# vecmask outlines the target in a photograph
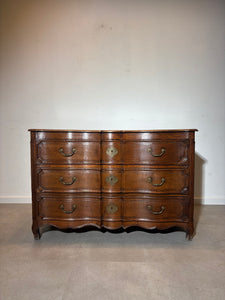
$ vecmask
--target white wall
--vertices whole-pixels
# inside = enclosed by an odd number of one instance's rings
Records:
[[[0,126],[1,133],[0,152],[0,202],[30,202],[30,165],[28,128],[112,129],[199,128],[196,139],[196,198],[206,204],[225,204],[225,46],[225,1],[213,0],[161,0],[157,1],[131,0],[91,0],[65,0],[7,0],[1,1],[0,18],[0,65],[0,95],[1,99]]]

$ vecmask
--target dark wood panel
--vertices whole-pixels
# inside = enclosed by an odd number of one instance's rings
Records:
[[[109,141],[114,140],[121,140],[123,136],[123,131],[102,131],[102,140],[104,141],[111,140]]]
[[[171,228],[177,229],[177,228],[181,229],[186,232],[186,237],[190,236],[189,235],[189,232],[192,232],[192,229],[190,229],[190,222],[178,221],[167,221],[159,222],[151,220],[142,221],[138,220],[134,220],[130,219],[132,220],[124,220],[122,228],[126,229],[132,227],[130,228],[135,228],[137,227],[149,230],[153,230],[155,233],[155,230],[160,230],[173,229]]]
[[[89,220],[89,219],[82,220],[64,219],[44,219],[40,217],[38,217],[38,222],[40,227],[47,225],[48,226],[50,225],[60,229],[72,229],[76,230],[78,229],[87,227],[87,228],[91,227],[95,227],[99,229],[101,228],[101,219],[94,219],[94,218]],[[40,230],[38,233],[38,236],[35,236],[36,240],[40,238]]]
[[[100,164],[100,142],[88,142],[78,141],[80,142],[72,141],[74,142],[66,141],[41,141],[38,145],[38,155],[37,162],[41,164],[89,164]]]
[[[75,133],[79,132],[84,133],[82,132],[99,133],[109,134],[122,133],[138,133],[142,132],[165,133],[169,133],[186,132],[199,131],[196,129],[161,129],[143,130],[89,130],[71,129],[28,129],[28,131],[35,132],[60,132],[75,132]]]
[[[126,164],[140,164],[161,165],[184,165],[188,164],[188,146],[189,142],[188,140],[182,141],[166,141],[162,141],[142,142],[124,142],[123,147],[123,162]]]
[[[41,225],[40,224],[38,220],[39,220],[39,214],[37,198],[37,179],[36,160],[37,156],[36,137],[36,132],[30,132],[30,138],[31,162],[31,180],[32,200],[32,232],[34,236],[35,239],[39,239],[40,237],[40,233],[39,229]]]
[[[134,170],[124,170],[124,192],[137,192],[154,193],[161,194],[159,193],[167,194],[171,193],[178,194],[176,193],[188,194],[188,174],[186,169],[175,170],[175,169],[151,169],[143,171],[141,170],[138,171]]]
[[[124,208],[123,215],[124,221],[134,220],[143,221],[155,221],[159,222],[174,221],[188,221],[188,210],[189,206],[188,203],[188,199],[180,198],[175,199],[158,198],[144,199],[140,197],[139,199],[132,199],[124,201]]]
[[[68,141],[73,140],[80,141],[84,140],[89,141],[100,141],[101,139],[101,134],[100,132],[80,131],[75,132],[73,131],[37,131],[36,134],[36,138],[38,143],[41,140],[49,140],[47,141],[54,140],[63,140]]]
[[[80,199],[74,197],[73,199],[64,197],[61,199],[55,199],[46,197],[42,197],[39,203],[39,214],[41,218],[46,219],[74,220],[83,220],[100,219],[100,200],[97,198],[90,198],[92,199],[84,198]]]
[[[90,169],[71,169],[73,168],[67,169],[59,169],[43,168],[38,170],[38,191],[45,192],[99,192],[101,187],[100,176],[100,172]]]
[[[182,140],[187,139],[189,138],[189,134],[193,131],[154,131],[147,131],[145,132],[124,132],[123,136],[123,140],[130,140],[137,141],[152,140],[150,141],[157,140]]]

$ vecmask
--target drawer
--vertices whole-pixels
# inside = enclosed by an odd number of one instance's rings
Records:
[[[123,159],[125,164],[140,164],[161,165],[184,165],[188,164],[188,141],[152,141],[140,142],[126,141],[123,146]]]
[[[172,221],[182,222],[188,220],[188,216],[189,208],[188,199],[183,197],[179,198],[158,198],[154,197],[147,199],[143,199],[140,197],[139,199],[135,199],[125,200],[123,206],[124,204],[124,208],[123,215],[124,221],[155,221],[159,222]]]
[[[72,168],[64,169],[42,168],[38,170],[38,191],[45,192],[100,192],[100,171],[95,169],[76,169]]]
[[[41,218],[46,219],[70,220],[87,220],[100,219],[100,200],[97,198],[75,198],[63,197],[62,199],[58,198],[54,199],[54,198],[43,197],[39,202],[39,214]]]
[[[142,170],[139,169],[135,170],[124,170],[124,192],[134,192],[155,193],[165,193],[184,194],[188,194],[188,173],[186,169],[160,169]]]
[[[42,141],[38,144],[37,151],[37,160],[38,164],[83,164],[87,163],[98,164],[100,163],[100,142],[84,142],[78,141],[80,142],[72,141]]]

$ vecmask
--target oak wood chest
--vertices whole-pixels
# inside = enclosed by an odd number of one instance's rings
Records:
[[[31,137],[32,203],[33,222],[32,229],[35,239],[40,239],[40,229],[46,225],[51,225],[60,229],[79,228],[86,226],[95,226],[99,228],[115,229],[136,226],[147,229],[157,229],[161,230],[176,227],[183,229],[190,240],[193,236],[194,174],[194,141],[195,129],[183,130],[112,131],[68,130],[52,130],[30,129]]]

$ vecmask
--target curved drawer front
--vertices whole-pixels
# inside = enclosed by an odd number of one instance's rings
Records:
[[[188,164],[188,142],[178,141],[155,141],[149,142],[151,141],[141,142],[128,142],[126,141],[123,146],[123,159],[125,164],[140,164],[163,165],[183,165]]]
[[[43,141],[38,144],[37,152],[38,157],[37,162],[40,164],[76,164],[95,163],[100,164],[100,142],[87,142],[65,141]]]
[[[168,198],[156,198],[146,199],[138,198],[140,199],[124,200],[124,209],[123,213],[124,217],[124,221],[155,221],[159,222],[172,221],[188,221],[188,210],[189,206],[188,203],[188,199],[180,198],[166,199]]]
[[[89,169],[82,169],[84,170],[76,169],[51,169],[46,168],[44,169],[40,169],[38,173],[38,191],[45,192],[100,192],[100,171]]]
[[[125,192],[135,192],[156,193],[161,193],[188,194],[188,175],[185,169],[178,170],[172,169],[168,170],[158,169],[153,169],[151,170],[145,170],[147,171],[139,170],[125,170],[124,175],[124,188]]]
[[[39,214],[41,218],[46,219],[72,220],[87,220],[100,219],[100,200],[96,198],[97,199],[86,199],[72,198],[74,199],[64,197],[57,199],[50,199],[46,197],[42,197],[39,203]]]

